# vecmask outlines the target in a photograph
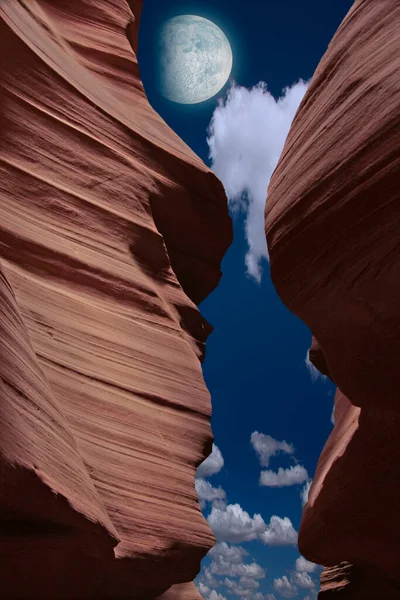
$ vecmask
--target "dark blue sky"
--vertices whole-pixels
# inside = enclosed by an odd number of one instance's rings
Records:
[[[201,312],[216,328],[208,340],[204,376],[212,397],[213,409],[212,426],[216,443],[224,456],[224,468],[209,480],[213,486],[223,486],[230,504],[238,503],[248,514],[260,513],[268,524],[271,515],[288,516],[298,531],[302,508],[299,485],[277,488],[259,487],[260,464],[250,442],[250,434],[256,430],[294,445],[296,460],[304,466],[312,478],[320,451],[332,428],[331,420],[334,386],[323,380],[312,382],[304,361],[312,337],[307,327],[288,311],[277,296],[270,279],[266,261],[262,281],[258,284],[246,274],[244,259],[247,249],[242,216],[234,217],[234,241],[223,262],[223,277],[218,288],[201,306]],[[195,14],[209,19],[222,28],[231,43],[234,63],[231,77],[239,85],[251,87],[261,81],[266,82],[272,95],[278,98],[283,88],[301,79],[309,80],[334,33],[352,4],[352,0],[206,0],[145,0],[143,9],[139,41],[139,68],[149,101],[161,116],[209,166],[207,130],[219,97],[223,97],[230,82],[212,99],[197,105],[174,104],[160,96],[156,88],[157,62],[154,52],[158,26],[168,18],[181,14]],[[241,543],[267,572],[259,590],[266,599],[268,593],[280,594],[272,587],[273,579],[289,574],[299,553],[295,546],[267,546],[259,541]],[[287,468],[294,464],[293,457],[282,455],[271,459],[270,469]],[[220,586],[216,591],[227,598],[238,598]],[[309,592],[301,588],[295,598],[304,598]]]

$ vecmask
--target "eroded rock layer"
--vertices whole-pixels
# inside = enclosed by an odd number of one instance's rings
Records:
[[[0,596],[6,598],[156,598],[173,584],[192,580],[214,538],[198,506],[194,483],[195,468],[211,450],[210,399],[202,377],[200,361],[210,327],[202,318],[195,305],[212,291],[220,279],[220,263],[232,236],[225,195],[219,181],[149,106],[139,79],[135,52],[141,2],[121,0],[3,0],[0,4],[0,356],[1,395],[0,452],[0,557],[1,563]]]
[[[309,560],[332,567],[346,561],[354,565],[350,575],[370,571],[390,581],[389,588],[400,582],[399,524],[400,494],[400,463],[397,450],[400,427],[398,360],[400,353],[400,45],[400,3],[396,0],[356,0],[332,41],[316,72],[292,125],[282,156],[270,183],[266,211],[266,229],[271,261],[271,274],[278,293],[287,306],[309,326],[315,336],[309,358],[338,385],[335,403],[335,426],[321,455],[305,509],[299,535],[299,549]],[[364,597],[355,585],[353,598]]]
[[[360,599],[367,600],[394,600],[400,598],[400,587],[399,583],[388,577],[371,565],[361,564],[356,566],[346,562],[343,562],[336,566],[332,567],[326,567],[321,575],[321,590],[318,597],[321,600],[327,600],[331,599],[346,600]]]

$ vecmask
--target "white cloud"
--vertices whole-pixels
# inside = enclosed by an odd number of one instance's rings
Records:
[[[227,541],[233,543],[239,543],[245,541],[250,541],[256,539],[265,529],[265,523],[260,514],[255,514],[252,519],[249,514],[241,508],[240,504],[231,504],[226,507],[226,510],[222,510],[216,507],[213,507],[208,517],[208,521],[218,541]]]
[[[202,568],[201,572],[196,579],[196,585],[201,583],[201,584],[205,585],[209,588],[213,588],[218,587],[218,586],[220,582],[217,580],[209,567],[205,567],[203,568]]]
[[[218,473],[224,465],[224,460],[222,455],[218,447],[213,443],[212,449],[212,453],[201,463],[197,469],[196,474],[196,478],[202,478],[209,477],[213,475]]]
[[[208,556],[210,556],[215,560],[223,560],[235,564],[242,563],[243,557],[249,555],[248,551],[244,548],[240,546],[231,546],[225,542],[218,543],[209,551]]]
[[[242,589],[248,589],[253,590],[258,589],[260,585],[259,582],[252,578],[248,577],[240,577],[239,582],[240,585]]]
[[[300,555],[297,559],[295,564],[297,573],[298,572],[304,572],[311,573],[315,572],[318,567],[318,565],[312,562],[308,561],[305,557],[301,556]]]
[[[197,589],[203,598],[205,600],[227,600],[226,597],[221,594],[220,594],[215,590],[210,589],[208,586],[201,582],[196,582],[195,584],[197,588]]]
[[[309,355],[309,351],[308,349],[307,354],[305,360],[305,364],[308,371],[311,379],[314,384],[319,379],[323,380],[327,380],[328,378],[318,370],[310,360]]]
[[[293,597],[298,593],[298,589],[288,579],[285,575],[281,578],[274,579],[273,584],[275,591],[285,598],[289,598]]]
[[[214,590],[212,590],[208,597],[204,600],[227,600],[226,597]]]
[[[256,514],[252,517],[237,504],[230,504],[224,509],[220,509],[214,505],[208,517],[208,521],[218,541],[225,541],[233,543],[237,543],[259,539],[265,544],[272,545],[285,545],[296,544],[297,540],[297,533],[294,529],[290,520],[288,517],[281,518],[273,515],[268,526],[260,514]]]
[[[242,577],[237,581],[226,578],[224,579],[223,584],[229,591],[229,593],[244,597],[253,596],[254,592],[260,585],[258,581],[254,579],[247,577]]]
[[[293,446],[285,441],[278,441],[271,437],[271,436],[254,431],[251,435],[251,443],[258,456],[261,466],[268,467],[269,465],[270,458],[280,452],[288,454],[293,454],[294,450]]]
[[[277,473],[271,470],[262,471],[260,475],[260,480],[259,482],[261,486],[276,487],[282,487],[300,484],[308,479],[308,474],[306,469],[300,465],[295,465],[287,469],[279,468]]]
[[[292,583],[300,588],[308,589],[312,589],[315,588],[315,584],[308,573],[306,572],[298,572],[296,571],[292,573],[291,577],[291,581]]]
[[[291,522],[288,517],[281,518],[275,515],[271,517],[270,522],[265,532],[261,535],[261,539],[265,544],[273,546],[280,545],[296,545],[298,535]]]
[[[209,482],[202,478],[195,478],[195,488],[197,493],[200,506],[203,510],[205,507],[207,502],[217,502],[222,501],[222,504],[217,504],[221,508],[225,505],[224,500],[226,497],[226,492],[220,486],[217,488],[213,487]]]
[[[207,598],[211,592],[210,588],[204,584],[200,582],[195,584],[199,592],[202,596],[203,598]]]
[[[302,489],[300,493],[300,496],[302,501],[302,505],[305,506],[306,502],[307,504],[310,489],[312,482],[312,480],[308,480],[310,481],[306,482]]]
[[[256,579],[265,578],[265,570],[260,565],[255,562],[251,563],[247,563],[231,564],[227,565],[223,563],[222,564],[214,563],[211,564],[211,570],[217,575],[228,575],[232,577],[243,577]]]
[[[268,254],[264,229],[264,210],[268,184],[279,158],[293,118],[307,88],[307,83],[300,81],[291,87],[285,89],[282,96],[277,100],[268,92],[266,83],[262,82],[250,89],[233,84],[227,93],[226,100],[220,100],[210,123],[208,141],[213,170],[223,184],[231,206],[235,209],[243,209],[246,213],[245,231],[249,248],[246,258],[247,272],[259,282],[261,278],[261,259],[268,259]]]
[[[226,597],[221,594],[218,593],[214,590],[212,590],[207,600],[227,600]]]
[[[331,417],[330,421],[331,420],[332,425],[335,425],[335,405],[334,403],[332,410]]]
[[[231,546],[225,542],[218,542],[210,551],[207,556],[211,557],[212,561],[210,567],[210,572],[213,575],[235,577],[245,577],[255,579],[260,579],[265,577],[265,571],[261,566],[254,562],[245,564],[244,560],[249,554],[242,546]]]

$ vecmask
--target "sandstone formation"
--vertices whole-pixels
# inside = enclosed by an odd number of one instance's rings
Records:
[[[179,584],[173,586],[162,595],[158,600],[202,600],[202,597],[193,583],[189,583]]]
[[[337,384],[335,426],[321,455],[305,509],[299,535],[299,550],[310,560],[329,567],[322,576],[321,599],[335,593],[336,598],[400,598],[400,526],[398,516],[400,508],[400,464],[398,453],[400,430],[399,384],[400,326],[400,4],[397,0],[356,0],[333,39],[316,72],[295,118],[279,163],[270,182],[266,212],[266,229],[271,262],[271,275],[282,301],[308,325],[315,337],[309,359]],[[344,578],[342,562],[351,563]]]
[[[214,538],[198,506],[194,483],[195,468],[211,452],[210,399],[202,375],[200,362],[209,328],[196,307],[219,283],[221,260],[233,236],[222,184],[149,106],[139,77],[136,55],[140,0],[1,0],[0,7],[0,471],[0,597],[6,599],[108,598],[155,599],[175,584],[193,580]],[[198,598],[192,584],[182,588]]]

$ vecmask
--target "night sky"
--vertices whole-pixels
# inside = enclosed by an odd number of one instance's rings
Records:
[[[234,240],[222,264],[223,276],[219,286],[200,307],[202,314],[215,328],[207,343],[207,354],[203,369],[206,382],[212,396],[212,427],[216,443],[224,459],[224,468],[207,479],[214,488],[223,487],[228,505],[237,504],[252,517],[259,513],[268,526],[272,515],[289,518],[294,528],[298,532],[302,510],[301,491],[305,483],[272,487],[258,484],[262,466],[250,439],[254,430],[293,446],[292,451],[282,451],[271,456],[268,468],[275,472],[298,465],[304,467],[312,479],[320,452],[332,428],[331,416],[335,386],[322,377],[314,378],[305,361],[311,338],[309,329],[282,304],[271,282],[267,259],[260,262],[261,281],[257,281],[246,269],[245,258],[249,243],[245,233],[246,209],[234,213],[230,204],[234,220]],[[286,86],[310,79],[338,26],[352,5],[352,0],[217,0],[203,1],[145,0],[142,14],[139,41],[139,64],[141,77],[150,103],[175,132],[211,167],[207,131],[220,97],[224,99],[232,81],[249,89],[264,81],[273,97],[278,100]],[[155,52],[158,29],[162,21],[180,14],[192,14],[202,16],[216,23],[228,37],[233,51],[233,67],[230,80],[216,96],[200,104],[183,106],[164,99],[157,91],[157,59]],[[308,574],[315,583],[315,588],[301,587],[301,580],[293,574],[299,553],[295,543],[267,544],[259,537],[251,541],[239,541],[234,545],[249,552],[242,562],[256,563],[265,570],[265,577],[258,579],[259,588],[241,595],[250,600],[290,597],[302,599],[316,597],[319,569]],[[203,561],[202,575],[197,582],[205,600],[238,599],[238,591],[251,588],[250,576],[239,583],[238,570],[215,577],[216,588],[204,575],[206,567],[210,576],[211,557]],[[209,515],[212,504],[207,502],[203,514]],[[231,583],[225,584],[225,575]]]

